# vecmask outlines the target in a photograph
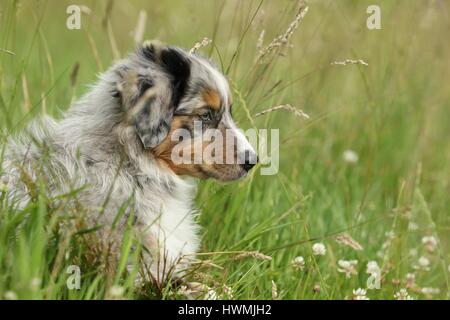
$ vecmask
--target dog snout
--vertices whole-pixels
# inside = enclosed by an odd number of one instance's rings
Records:
[[[245,150],[244,153],[243,158],[243,162],[241,165],[243,169],[247,172],[248,172],[255,166],[258,161],[258,158],[255,152],[249,150]]]

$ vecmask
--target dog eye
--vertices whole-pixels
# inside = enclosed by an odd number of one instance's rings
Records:
[[[202,121],[211,121],[212,119],[212,114],[210,110],[209,110],[205,112],[200,114],[199,116]]]

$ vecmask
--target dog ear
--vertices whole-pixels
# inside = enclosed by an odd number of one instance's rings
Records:
[[[185,93],[190,74],[190,63],[186,53],[179,49],[170,47],[164,46],[157,42],[147,42],[137,49],[137,57],[140,63],[146,66],[155,66],[159,67],[159,76],[153,76],[151,73],[147,75],[140,75],[132,70],[128,70],[120,77],[122,80],[121,94],[122,104],[125,105],[127,110],[132,116],[131,120],[135,124],[136,131],[145,148],[150,149],[155,147],[161,143],[166,137],[170,129],[174,112]],[[161,79],[161,70],[164,77]]]

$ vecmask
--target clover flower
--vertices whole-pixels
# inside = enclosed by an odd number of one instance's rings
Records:
[[[354,290],[356,289],[353,290],[353,295],[352,300],[371,300],[365,295],[367,295],[367,291],[365,289],[359,288],[358,289]]]
[[[324,244],[322,243],[315,243],[312,247],[313,256],[314,255],[320,255],[322,256],[326,254],[326,248]]]
[[[204,297],[205,300],[218,300],[219,298],[218,294],[217,293],[214,289],[210,288],[209,287]]]
[[[224,284],[223,287],[223,292],[224,296],[225,296],[229,299],[234,299],[234,293],[232,288],[231,287]]]
[[[346,278],[350,278],[353,275],[357,275],[356,264],[357,266],[358,261],[356,260],[339,260],[338,263],[339,267],[338,268],[338,272],[345,273],[346,277]]]
[[[299,270],[303,270],[305,266],[305,261],[303,257],[301,256],[297,256],[292,262],[292,264],[294,268]]]
[[[366,271],[367,273],[372,275],[373,274],[380,274],[381,270],[377,262],[375,261],[369,261],[367,265],[367,269]]]
[[[185,285],[183,285],[178,289],[177,293],[180,295],[186,296],[186,297],[190,296],[193,292],[193,290],[192,290]]]
[[[123,287],[119,286],[113,286],[109,289],[109,293],[111,297],[116,298],[121,298],[123,296],[125,289]]]
[[[412,222],[409,222],[408,226],[408,230],[411,231],[415,231],[419,229],[419,227],[417,223],[410,221]]]
[[[418,260],[418,263],[413,267],[417,270],[428,271],[430,270],[430,260],[427,258],[423,256],[421,256]]]
[[[422,293],[428,297],[426,298],[432,299],[433,295],[439,294],[441,292],[439,288],[425,287],[421,289],[421,291]]]
[[[4,299],[7,300],[17,300],[18,298],[17,294],[13,291],[6,291],[4,294]]]
[[[431,253],[435,251],[437,247],[438,242],[434,236],[426,236],[422,238],[422,244],[424,245],[426,250]]]
[[[414,273],[407,273],[406,278],[406,288],[411,288],[415,287],[415,283],[416,277]]]
[[[345,150],[343,153],[343,158],[345,162],[352,164],[354,164],[358,162],[359,158],[358,154],[354,151],[349,149],[350,150]]]
[[[399,290],[401,291],[394,294],[394,298],[397,300],[414,300],[409,294],[407,290],[403,288]]]

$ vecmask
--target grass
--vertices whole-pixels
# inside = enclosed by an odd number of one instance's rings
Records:
[[[147,13],[144,37],[190,48],[204,37],[212,39],[212,44],[198,50],[213,58],[232,81],[235,104],[234,113],[241,127],[280,128],[280,172],[273,176],[260,176],[259,169],[246,181],[222,185],[213,181],[201,182],[197,202],[203,213],[199,218],[203,235],[201,259],[208,262],[201,265],[194,278],[212,287],[225,298],[244,299],[272,299],[274,282],[278,299],[343,299],[352,297],[354,289],[366,287],[368,261],[376,261],[383,270],[381,288],[367,291],[369,299],[392,299],[400,289],[408,287],[409,294],[416,299],[449,299],[450,169],[450,119],[448,115],[450,96],[448,85],[450,44],[446,39],[449,26],[449,4],[439,1],[350,1],[309,1],[309,11],[290,38],[288,46],[277,47],[258,61],[260,36],[264,29],[263,48],[286,31],[300,6],[297,1],[77,1],[85,6],[80,30],[68,30],[65,26],[69,1],[5,1],[0,3],[0,126],[3,138],[18,131],[36,115],[47,113],[56,117],[88,89],[87,85],[116,58],[131,50],[140,9]],[[126,273],[124,265],[128,259],[138,264],[139,250],[131,250],[136,244],[129,230],[124,237],[122,260],[116,266],[108,266],[106,257],[90,246],[90,229],[74,228],[69,236],[63,236],[58,226],[77,217],[77,208],[55,207],[45,193],[45,181],[35,181],[36,196],[24,211],[15,210],[0,192],[0,298],[63,299],[150,298],[175,298],[170,288],[145,287],[141,290],[134,290],[133,279],[137,271]],[[366,7],[372,4],[381,5],[382,30],[366,29]],[[80,290],[69,290],[66,284],[71,275],[65,272],[70,265],[79,265],[81,273]],[[305,111],[311,119],[296,117],[286,109],[255,116],[259,112],[285,103]],[[348,278],[338,270],[340,259],[357,261],[357,274]],[[364,248],[357,250],[336,241],[335,235],[346,233]],[[362,59],[370,65],[329,65],[347,59]],[[328,250],[324,256],[313,255],[312,244],[322,242]],[[422,240],[427,235],[438,240],[437,248],[428,251]],[[258,259],[257,255],[236,259],[237,254],[255,251],[268,255],[271,259]],[[429,271],[414,269],[422,255],[430,261]],[[356,163],[345,161],[342,153],[351,149],[359,156]],[[292,261],[297,255],[305,258],[304,270],[293,268]],[[74,197],[76,190],[57,199],[63,203]],[[415,285],[407,281],[407,273],[415,274]],[[226,293],[224,285],[233,289],[232,297]]]

